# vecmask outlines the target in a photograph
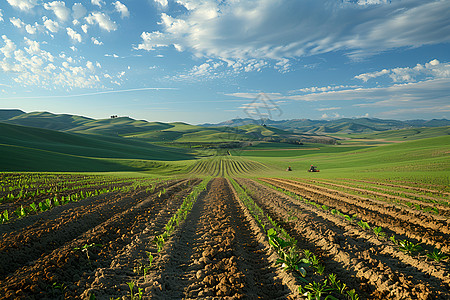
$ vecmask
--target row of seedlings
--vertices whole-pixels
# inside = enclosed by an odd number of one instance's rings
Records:
[[[300,249],[297,244],[296,240],[288,234],[286,230],[276,222],[268,215],[256,204],[251,196],[249,191],[242,187],[232,179],[230,180],[239,198],[258,223],[266,235],[269,243],[278,255],[276,264],[281,266],[285,271],[289,271],[301,284],[298,285],[298,292],[308,299],[322,299],[322,297],[332,300],[343,297],[352,300],[360,299],[358,295],[354,289],[350,290],[346,285],[339,280],[335,274],[331,274],[325,275],[325,267],[320,262],[316,255],[306,249]]]
[[[341,217],[350,223],[355,225],[366,231],[372,232],[378,239],[383,240],[388,239],[387,235],[383,227],[371,225],[366,221],[358,217],[357,213],[353,215],[344,214],[336,208],[331,208],[326,205],[321,205],[308,199],[304,198],[297,194],[275,186],[263,181],[258,180],[258,182],[273,189],[283,193],[299,201],[302,201],[323,210],[328,211],[332,214]],[[437,248],[433,248],[432,250],[427,250],[422,247],[421,243],[415,243],[406,239],[401,240],[396,238],[395,234],[392,234],[389,239],[397,248],[400,251],[412,256],[424,254],[426,258],[436,261],[436,262],[445,261],[449,259],[448,255]]]

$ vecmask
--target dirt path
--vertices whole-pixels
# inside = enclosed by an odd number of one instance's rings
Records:
[[[373,235],[354,226],[343,219],[333,215],[328,212],[289,197],[283,194],[248,179],[242,179],[238,182],[249,188],[255,201],[268,213],[279,222],[284,222],[291,227],[291,233],[296,235],[301,245],[323,252],[322,258],[328,270],[335,273],[350,286],[357,289],[362,299],[446,299],[450,296],[448,270],[438,267],[433,263],[428,263],[411,257],[394,249],[387,241],[380,241]]]
[[[224,178],[217,178],[212,180],[205,195],[198,199],[185,223],[177,232],[156,264],[158,268],[149,276],[150,280],[142,285],[145,289],[145,297],[160,299],[215,299],[219,298],[238,299],[286,299],[291,292],[282,282],[269,262],[266,249],[261,245],[233,194],[229,184]]]

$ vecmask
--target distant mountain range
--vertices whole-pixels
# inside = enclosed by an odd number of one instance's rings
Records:
[[[47,112],[34,112],[26,113],[20,110],[0,110],[0,122],[17,125],[41,128],[71,133],[94,134],[138,138],[153,142],[201,142],[222,140],[226,141],[235,140],[247,141],[252,140],[300,140],[308,142],[320,142],[333,143],[326,135],[345,134],[371,134],[394,130],[425,127],[443,127],[450,126],[450,120],[444,119],[398,121],[400,120],[387,120],[372,118],[345,118],[333,120],[321,120],[297,119],[276,121],[268,119],[263,121],[247,118],[231,120],[215,124],[192,125],[180,122],[169,123],[151,122],[124,117],[110,118],[100,120],[67,114],[55,114]]]
[[[205,124],[199,125],[206,127],[229,126],[233,127],[253,124],[270,126],[296,133],[317,134],[355,133],[369,133],[410,128],[423,127],[439,127],[450,126],[450,120],[444,119],[422,120],[409,120],[405,121],[393,120],[386,120],[374,118],[345,118],[333,120],[321,120],[299,119],[285,120],[277,121],[268,119],[263,121],[246,118],[241,119],[235,119],[215,124]]]

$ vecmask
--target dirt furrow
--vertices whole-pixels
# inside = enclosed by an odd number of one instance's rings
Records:
[[[342,183],[348,183],[352,182],[352,184],[360,186],[363,183],[370,185],[371,188],[379,190],[385,192],[400,193],[414,198],[415,197],[424,199],[429,200],[436,203],[443,203],[448,205],[449,200],[441,197],[426,195],[422,193],[417,193],[421,191],[409,192],[402,190],[400,190],[401,186],[396,187],[392,185],[386,185],[381,183],[368,181],[359,180],[343,179],[327,179],[326,183],[327,182]],[[449,206],[444,206],[447,207]]]
[[[146,284],[145,297],[160,299],[203,299],[207,298],[214,299],[220,298],[239,299],[286,299],[290,291],[276,276],[275,272],[268,259],[266,250],[259,243],[235,197],[228,182],[222,178],[215,178],[210,184],[206,195],[198,199],[185,223],[177,232],[168,246],[168,250],[158,263],[158,270]]]
[[[39,219],[31,225],[20,231],[3,234],[0,243],[0,260],[4,262],[0,267],[0,279],[29,262],[33,261],[40,257],[49,253],[60,246],[117,214],[135,205],[151,195],[142,190],[123,195],[119,194],[101,196],[74,203],[59,207],[45,213],[38,215]],[[168,189],[172,186],[174,187],[181,182],[170,182],[159,187]]]
[[[344,220],[327,212],[291,198],[281,193],[250,180],[241,179],[238,183],[243,184],[249,188],[255,201],[269,213],[281,220],[288,220],[295,215],[298,219],[287,222],[302,240],[301,245],[308,245],[319,248],[324,252],[323,259],[327,269],[338,274],[338,278],[342,278],[344,282],[353,276],[354,283],[359,281],[359,288],[362,298],[379,299],[445,299],[450,296],[448,274],[445,270],[434,270],[432,265],[410,258],[402,253],[398,254],[393,247],[369,234],[349,224]],[[369,286],[365,286],[364,282],[368,282]]]
[[[413,190],[430,193],[437,194],[441,194],[446,196],[450,196],[450,193],[432,189],[430,189],[419,187],[414,186],[406,185],[393,184],[384,182],[377,182],[366,180],[349,179],[345,179],[345,180],[361,182],[377,185],[386,186],[396,187],[401,188]],[[410,183],[413,184],[417,184],[415,183]],[[442,187],[440,188],[445,188],[443,187]]]
[[[450,214],[450,207],[444,206],[437,203],[427,203],[423,201],[407,198],[403,197],[375,191],[354,187],[347,185],[338,184],[327,181],[313,180],[306,180],[309,182],[329,185],[335,187],[342,188],[355,191],[361,193],[365,194],[378,196],[384,198],[402,202],[406,204],[408,202],[416,204],[423,206],[435,208],[439,209],[439,215],[446,216],[448,217]],[[434,218],[440,221],[445,219],[436,216],[432,214],[429,218]],[[408,210],[410,208],[404,207]],[[382,188],[376,188],[380,190]],[[427,213],[430,214],[432,213]]]
[[[134,205],[114,215],[90,230],[83,233],[72,240],[66,242],[49,253],[32,262],[29,266],[25,265],[4,279],[0,284],[0,299],[25,299],[47,297],[56,291],[52,287],[53,283],[60,286],[63,282],[67,288],[63,293],[67,296],[81,294],[83,291],[77,291],[77,286],[70,283],[77,282],[84,276],[92,276],[92,270],[98,267],[102,257],[108,259],[110,252],[121,248],[128,243],[131,236],[142,229],[142,224],[152,217],[167,203],[167,199],[173,194],[186,189],[185,183],[181,182],[168,189],[166,193],[158,198],[156,194],[150,197],[142,198],[136,203],[129,199]],[[87,251],[82,251],[83,246],[87,247]],[[81,248],[76,251],[76,247]]]
[[[301,183],[278,179],[266,179],[264,180],[276,186],[298,194],[304,198],[311,199],[320,204],[324,204],[331,207],[335,207],[347,214],[357,214],[363,219],[385,228],[388,228],[396,233],[440,249],[446,252],[450,251],[450,234],[444,233],[448,231],[448,225],[429,220],[428,216],[424,215],[420,219],[414,215],[408,215],[394,206],[388,207],[381,207],[371,203],[364,198],[351,195],[342,196],[340,193],[331,193],[302,185]]]

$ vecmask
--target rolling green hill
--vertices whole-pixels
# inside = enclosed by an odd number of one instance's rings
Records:
[[[45,129],[29,127],[0,123],[0,143],[2,146],[2,153],[14,153],[14,160],[5,159],[2,164],[2,169],[14,169],[14,167],[21,168],[16,163],[34,160],[33,165],[41,165],[42,170],[47,170],[47,160],[40,157],[54,157],[49,161],[58,162],[58,156],[61,160],[60,163],[64,164],[66,159],[73,161],[82,160],[79,170],[84,170],[84,165],[89,165],[88,161],[92,162],[93,159],[134,159],[164,161],[193,159],[195,157],[182,149],[164,147],[155,145],[145,142],[117,137],[95,135],[95,136],[61,132]],[[114,166],[117,168],[115,164],[101,162],[102,169]],[[16,154],[13,149],[20,149]]]
[[[443,127],[424,127],[395,130],[385,131],[377,133],[366,134],[352,135],[352,138],[373,139],[383,139],[392,141],[413,140],[435,137],[450,135],[450,126],[445,126]]]

